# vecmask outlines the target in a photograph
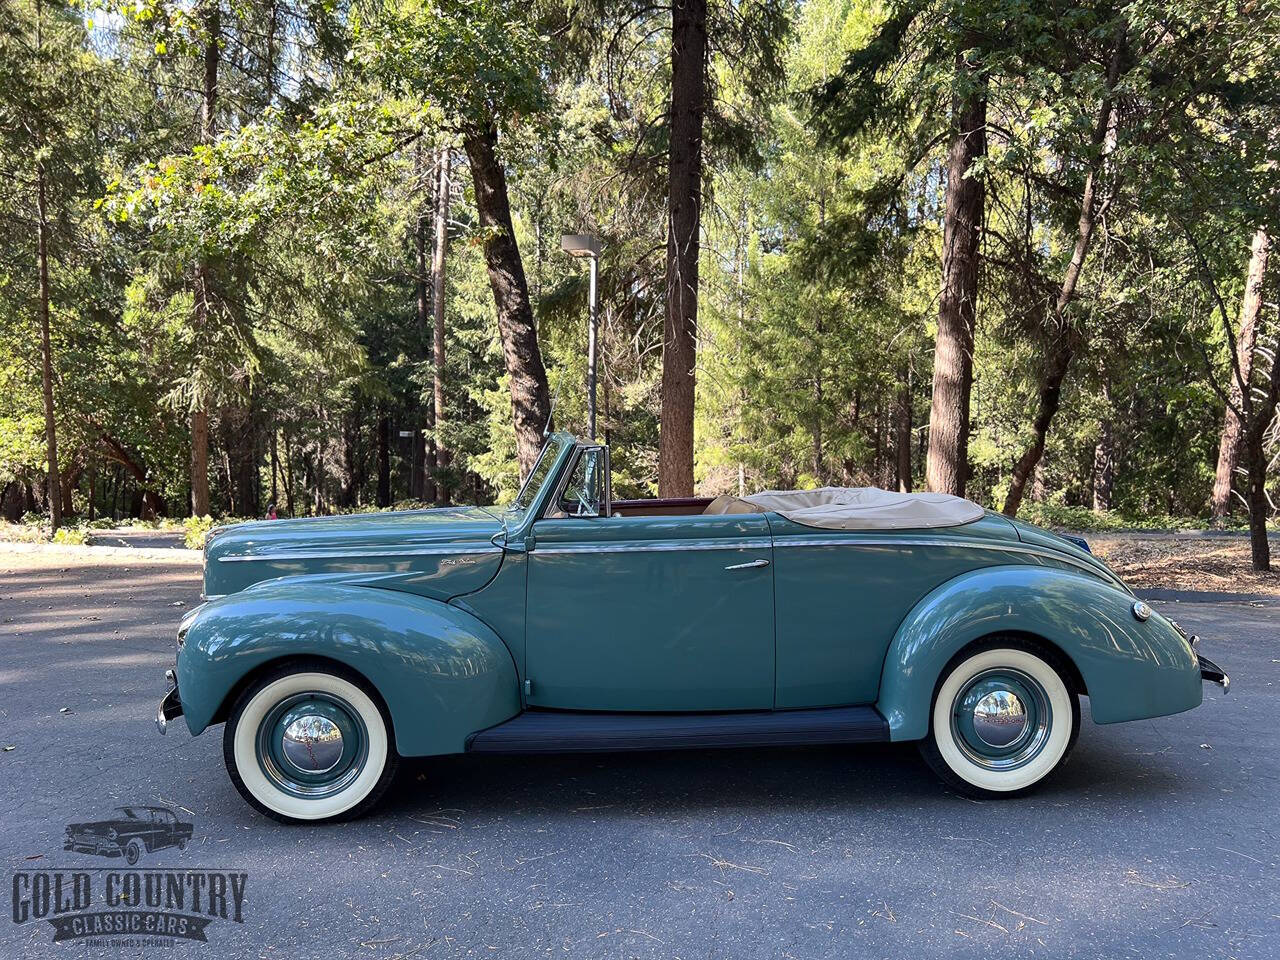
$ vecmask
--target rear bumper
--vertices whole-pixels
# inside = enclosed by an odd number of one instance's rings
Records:
[[[168,721],[184,714],[174,670],[167,670],[166,677],[173,686],[161,701],[157,710],[155,722],[159,733],[163,735],[167,732]]]
[[[1217,684],[1222,687],[1224,694],[1229,693],[1230,677],[1215,663],[1202,655],[1196,654],[1202,680]]]
[[[1202,681],[1212,682],[1222,687],[1224,694],[1229,693],[1230,678],[1216,663],[1200,654],[1197,649],[1200,642],[1200,638],[1187,632],[1176,620],[1168,619],[1169,623],[1185,641],[1196,658]]]

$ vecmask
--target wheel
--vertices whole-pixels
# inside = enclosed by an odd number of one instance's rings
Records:
[[[137,839],[133,839],[128,842],[123,855],[130,866],[136,865],[141,857],[143,850],[141,843]]]
[[[179,839],[176,845],[179,851],[184,851],[187,845],[187,841],[184,839]]]
[[[998,638],[981,647],[963,652],[943,672],[933,698],[930,735],[920,744],[925,761],[943,781],[966,795],[987,798],[1014,797],[1030,791],[1064,763],[1078,736],[1080,724],[1079,700],[1069,689],[1058,657],[1048,649],[1014,638]]]
[[[232,709],[224,733],[224,758],[230,777],[242,796],[257,810],[280,822],[314,822],[353,819],[372,809],[393,779],[398,758],[391,741],[389,717],[371,689],[357,676],[327,662],[294,662],[267,673],[242,693]]]

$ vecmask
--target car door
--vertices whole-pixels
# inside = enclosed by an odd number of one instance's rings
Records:
[[[603,711],[723,711],[773,708],[774,694],[774,641],[772,549],[768,526],[763,515],[601,516],[598,504],[607,500],[599,477],[603,448],[584,448],[545,516],[534,523],[527,587],[526,654],[527,699],[530,706]],[[599,450],[594,469],[590,451]]]

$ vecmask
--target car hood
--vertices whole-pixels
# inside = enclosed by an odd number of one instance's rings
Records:
[[[114,821],[97,821],[95,822],[73,823],[66,825],[67,832],[76,833],[98,833],[105,834],[112,829],[120,829],[121,823]]]
[[[451,507],[425,510],[252,522],[215,529],[205,547],[205,592],[208,597],[224,596],[266,579],[309,574],[395,575],[398,580],[428,577],[434,582],[423,592],[433,596],[454,595],[474,589],[495,572],[503,550],[492,541],[504,529],[500,513],[495,509],[476,507]],[[460,555],[468,558],[466,565],[441,564]]]

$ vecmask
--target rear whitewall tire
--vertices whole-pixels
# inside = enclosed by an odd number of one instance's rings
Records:
[[[224,733],[224,757],[231,779],[243,797],[260,812],[278,821],[292,823],[349,820],[364,814],[375,805],[392,781],[398,759],[392,742],[389,719],[362,682],[335,667],[295,664],[280,667],[264,676],[240,695],[230,714]],[[298,796],[265,772],[261,748],[264,723],[270,724],[273,715],[282,704],[301,697],[318,697],[342,705],[358,726],[363,739],[358,765],[335,792],[317,796]]]
[[[1080,725],[1079,698],[1071,691],[1051,652],[1028,644],[1024,647],[997,645],[977,649],[951,665],[939,684],[932,707],[929,737],[920,744],[925,760],[944,781],[967,795],[991,798],[1013,797],[1027,793],[1062,766],[1076,741]],[[1035,729],[1028,729],[1025,759],[1015,753],[1006,769],[998,765],[1006,761],[986,758],[967,741],[955,719],[959,705],[967,688],[987,677],[1009,677],[1031,691],[1029,712],[1042,712],[1046,727],[1037,740]]]

